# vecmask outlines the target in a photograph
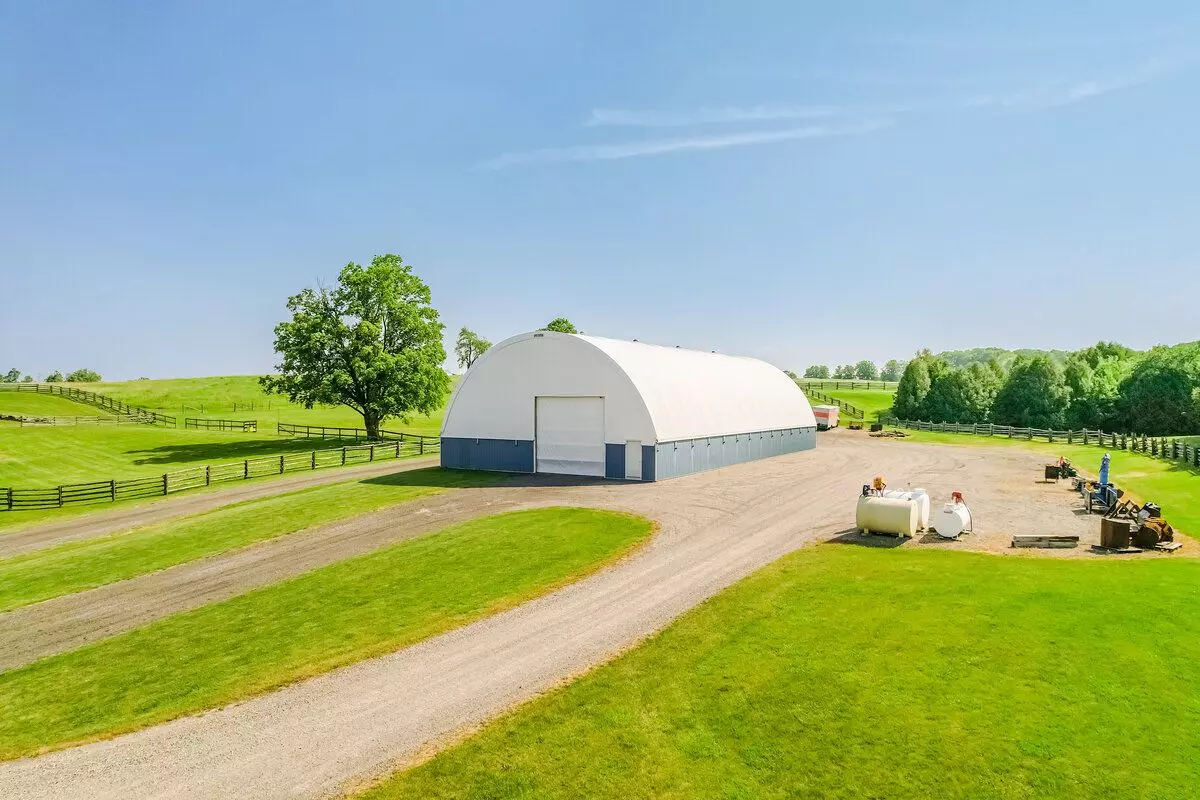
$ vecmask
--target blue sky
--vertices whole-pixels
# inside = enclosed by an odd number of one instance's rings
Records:
[[[1200,9],[1189,3],[668,3],[34,3],[0,0],[0,363],[36,374],[88,365],[115,379],[260,372],[274,364],[271,331],[289,294],[380,252],[399,252],[431,286],[450,338],[464,324],[495,340],[566,314],[588,333],[757,355],[785,367],[907,356],[920,347],[1080,347],[1103,337],[1138,347],[1200,338],[1200,160],[1197,156]]]

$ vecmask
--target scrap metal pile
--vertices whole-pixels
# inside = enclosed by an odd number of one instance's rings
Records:
[[[1107,552],[1132,553],[1154,550],[1174,551],[1183,545],[1174,541],[1175,531],[1162,515],[1162,508],[1155,502],[1140,504],[1127,496],[1125,492],[1110,481],[1110,454],[1102,456],[1098,480],[1090,480],[1079,475],[1069,461],[1062,459],[1055,465],[1046,465],[1046,479],[1071,477],[1073,489],[1080,494],[1088,512],[1101,514],[1101,543],[1093,549]]]

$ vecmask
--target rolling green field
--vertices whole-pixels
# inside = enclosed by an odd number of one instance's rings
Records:
[[[1094,476],[1098,471],[1102,455],[1107,451],[1111,456],[1111,480],[1140,500],[1157,502],[1162,506],[1164,515],[1175,528],[1200,539],[1200,472],[1180,463],[1129,452],[1092,446],[1042,443],[1003,438],[960,434],[906,431],[911,440],[959,446],[1011,446],[1029,449],[1045,454],[1048,463],[1060,456],[1065,456],[1081,469]]]
[[[345,406],[306,408],[289,402],[284,396],[266,394],[259,385],[257,376],[222,376],[218,377],[125,381],[77,385],[82,388],[110,396],[130,404],[181,417],[201,417],[258,420],[261,428],[273,426],[279,421],[296,424],[342,427],[363,427],[361,415]],[[407,421],[393,419],[386,422],[384,428],[434,436],[439,434],[443,411],[430,416],[416,415]]]
[[[276,419],[299,424],[362,428],[362,418],[346,407],[306,409],[262,392],[253,376],[223,377],[77,385],[138,405],[180,417],[197,416],[259,420],[259,433],[227,432],[135,425],[94,426],[22,427],[15,423],[0,423],[0,487],[30,488],[51,487],[62,484],[155,475],[190,466],[238,461],[246,458],[337,447],[340,441],[278,437],[275,429]],[[105,414],[101,409],[56,396],[0,391],[0,413],[95,416]],[[407,424],[396,419],[386,422],[386,429],[435,436],[439,433],[443,410],[432,416],[411,418]],[[11,521],[0,521],[0,527],[7,527]]]
[[[106,413],[97,408],[75,402],[59,396],[26,392],[6,391],[0,391],[0,414],[19,416],[106,416]],[[1,426],[13,423],[0,423]]]
[[[392,651],[483,616],[511,607],[598,569],[645,541],[654,528],[648,520],[615,512],[568,508],[547,508],[485,517],[306,573],[302,576],[140,628],[0,675],[0,759],[9,759],[73,742],[142,727],[253,695],[350,663]]]
[[[1190,559],[1133,562],[1020,559],[941,551],[919,551],[826,544],[796,552],[694,610],[652,640],[607,666],[522,708],[455,747],[365,793],[369,800],[409,798],[751,798],[1032,798],[1194,798],[1200,775],[1200,619],[1195,613],[1200,564]]]
[[[27,487],[53,486],[57,484],[153,475],[189,466],[229,462],[252,457],[340,446],[340,442],[278,436],[272,433],[251,434],[188,430],[139,425],[116,426],[0,427],[0,486]]]
[[[855,406],[863,411],[867,422],[877,421],[881,413],[890,411],[895,395],[894,390],[845,390],[825,389],[820,391],[824,394]],[[839,423],[844,426],[853,418],[843,412]],[[810,396],[810,402],[815,405],[823,402]]]
[[[498,475],[425,469],[311,488],[231,505],[217,510],[156,525],[124,531],[108,537],[88,539],[0,560],[0,612],[24,605],[118,581],[353,516],[387,508],[456,487],[482,485],[504,480]]]

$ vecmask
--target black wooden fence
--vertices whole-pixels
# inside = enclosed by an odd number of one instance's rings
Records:
[[[144,424],[154,424],[175,427],[177,423],[175,416],[158,413],[138,406],[133,406],[113,398],[90,391],[56,384],[17,383],[15,384],[0,384],[0,391],[26,392],[59,396],[106,410],[113,414],[126,416]]]
[[[796,378],[796,382],[803,387],[824,390],[832,389],[837,390],[893,390],[897,388],[898,382],[874,380],[873,381]]]
[[[1103,432],[1095,430],[1059,430],[972,423],[938,423],[893,419],[888,419],[888,424],[913,430],[1004,437],[1012,439],[1039,440],[1071,444],[1092,445],[1109,449],[1130,451],[1186,464],[1200,470],[1200,444],[1184,439]]]
[[[148,418],[122,415],[86,416],[19,416],[0,415],[0,419],[18,421],[21,427],[32,426],[70,426],[135,424],[140,425],[151,424]]]
[[[302,425],[279,422],[277,426],[277,433],[281,435],[311,437],[326,439],[350,439],[356,442],[370,440],[365,429],[355,428]],[[441,440],[437,437],[427,436],[405,432],[379,430],[380,440],[414,442],[423,447],[436,446]]]
[[[195,429],[229,431],[250,432],[257,432],[258,428],[257,420],[235,420],[200,418],[185,418],[184,423],[185,429]]]
[[[24,510],[58,508],[77,504],[107,502],[139,497],[160,496],[222,482],[254,478],[291,472],[366,463],[436,452],[440,444],[434,437],[420,437],[423,441],[416,442],[397,439],[385,442],[252,458],[221,464],[198,466],[157,475],[123,480],[116,479],[38,489],[0,488],[0,510]]]
[[[804,386],[804,390],[807,395],[825,404],[834,405],[851,416],[856,417],[861,419],[865,418],[865,412],[861,409],[853,405],[846,402],[810,388]]]

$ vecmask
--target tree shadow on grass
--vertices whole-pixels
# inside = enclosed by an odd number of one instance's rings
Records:
[[[866,534],[857,528],[849,528],[838,532],[824,542],[830,544],[843,544],[874,548],[889,549],[903,546],[907,540],[903,537],[894,536],[883,534]]]
[[[277,440],[247,440],[243,439],[224,442],[185,443],[163,445],[158,447],[125,451],[130,455],[145,454],[132,462],[139,465],[152,464],[221,463],[289,453],[339,449],[341,445],[331,440],[281,438]]]

